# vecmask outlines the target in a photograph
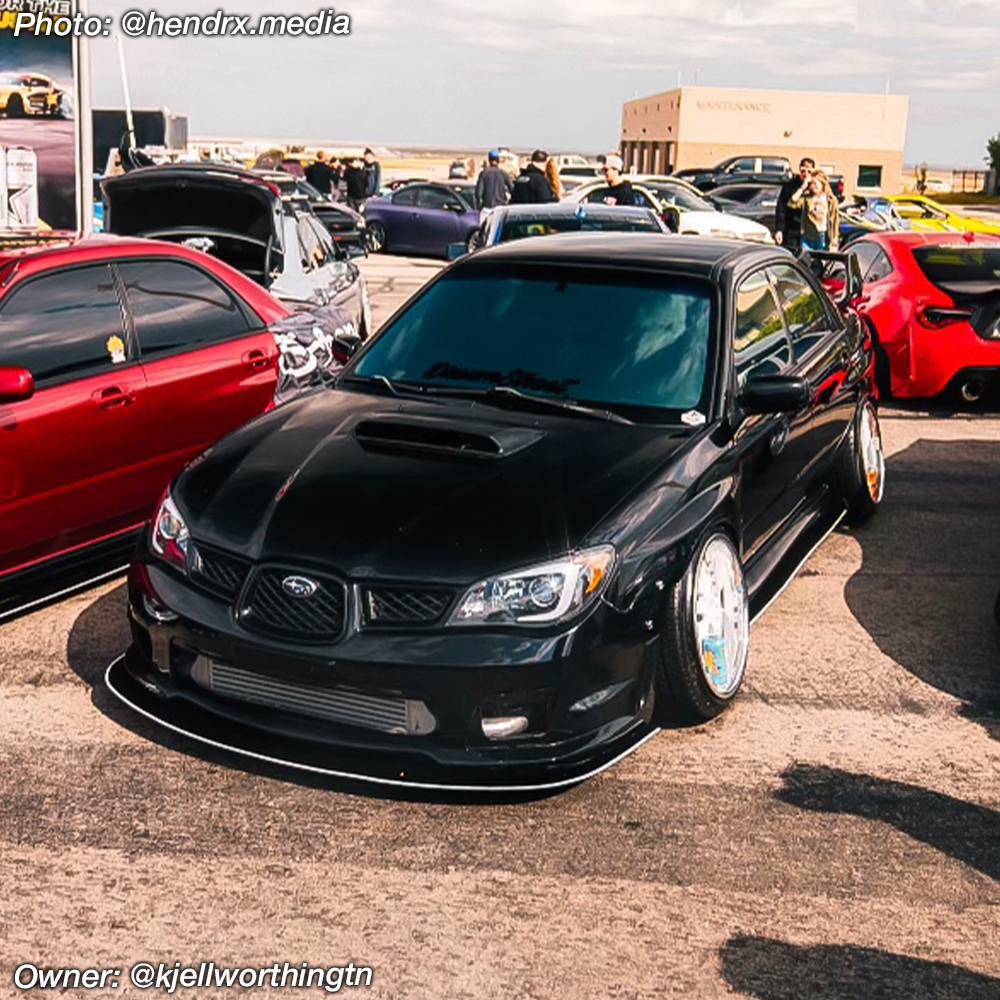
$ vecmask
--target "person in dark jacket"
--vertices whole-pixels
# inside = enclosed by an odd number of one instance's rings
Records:
[[[603,192],[603,200],[607,205],[633,206],[635,202],[634,191],[630,181],[622,176],[622,171],[624,166],[621,156],[612,153],[606,156],[604,166],[600,169],[608,185]]]
[[[510,197],[513,185],[513,181],[508,174],[499,167],[500,155],[498,150],[494,149],[488,153],[488,164],[479,175],[476,186],[476,205],[480,210],[489,209],[506,204]]]
[[[790,208],[789,203],[808,182],[815,167],[815,161],[809,157],[805,157],[800,160],[798,174],[782,184],[777,201],[775,212],[775,242],[785,247],[793,253],[797,253],[801,244],[801,207]]]
[[[529,204],[554,202],[555,198],[545,176],[545,166],[548,159],[548,153],[537,149],[531,155],[530,162],[521,172],[514,182],[511,197],[511,204]]]
[[[381,188],[381,167],[374,154],[372,148],[366,148],[363,155],[364,163],[364,168],[367,178],[367,188],[366,197],[372,197],[377,196]]]
[[[356,211],[364,213],[369,187],[369,174],[360,158],[354,157],[347,166],[344,176],[346,185],[347,205]]]
[[[330,197],[333,186],[335,175],[334,171],[326,160],[324,150],[318,150],[314,162],[305,168],[305,179],[322,194]]]

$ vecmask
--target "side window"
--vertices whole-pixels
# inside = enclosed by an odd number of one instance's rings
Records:
[[[133,316],[142,358],[147,358],[208,343],[223,341],[241,335],[250,329],[247,319],[228,291],[200,270],[184,263],[162,259],[146,261],[121,261],[117,266],[125,285],[128,302]]]
[[[863,277],[863,282],[867,284],[870,279],[868,276],[870,270],[877,256],[880,251],[877,245],[871,242],[860,240],[850,245],[849,250],[857,256],[860,272]]]
[[[789,171],[789,164],[784,158],[763,157],[762,160],[762,171],[769,173],[783,174]]]
[[[13,290],[0,304],[0,365],[28,368],[37,383],[51,382],[100,374],[130,362],[120,306],[109,265],[102,264],[60,271],[28,281]]]
[[[864,282],[867,283],[881,280],[889,276],[893,271],[893,266],[888,256],[882,249],[878,249],[876,256],[871,266],[864,275]]]
[[[407,206],[412,206],[416,205],[417,193],[417,188],[405,188],[392,196],[392,202],[394,205]]]
[[[777,297],[782,306],[791,339],[793,359],[798,360],[828,333],[830,325],[826,310],[819,296],[802,275],[789,265],[777,265],[770,269]]]
[[[735,365],[738,379],[741,385],[751,375],[777,374],[789,363],[791,354],[780,310],[772,292],[765,269],[750,275],[741,282],[736,294]]]
[[[458,198],[450,192],[430,187],[425,187],[418,190],[417,203],[418,207],[433,209],[443,209],[448,205],[452,206],[460,204]]]
[[[736,160],[727,168],[727,172],[753,172],[755,168],[755,159],[751,157],[745,157]]]

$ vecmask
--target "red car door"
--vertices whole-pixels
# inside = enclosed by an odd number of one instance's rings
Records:
[[[109,536],[140,523],[147,516],[146,499],[134,474],[148,447],[146,432],[147,402],[145,378],[124,326],[121,306],[110,267],[103,263],[56,270],[15,283],[0,299],[0,365],[22,367],[32,372],[36,388],[32,398],[0,406],[0,572],[12,570]]]
[[[278,350],[275,339],[258,316],[212,275],[188,262],[160,257],[131,260],[120,260],[117,264],[149,391],[150,439],[143,474],[145,494],[151,507],[172,477],[188,460],[246,421],[264,412],[272,403],[277,382]]]

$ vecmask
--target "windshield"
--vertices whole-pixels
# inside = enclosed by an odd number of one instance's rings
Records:
[[[714,206],[702,198],[692,193],[680,186],[661,184],[650,184],[649,188],[663,205],[672,206],[685,211],[702,211],[715,212]]]
[[[348,373],[443,389],[485,390],[504,385],[526,393],[629,410],[629,418],[671,422],[703,423],[707,416],[709,359],[714,325],[712,285],[694,279],[546,265],[482,264],[455,269],[439,280],[383,330],[350,368]]]
[[[1000,242],[984,241],[976,245],[964,241],[920,247],[913,250],[914,258],[928,280],[936,285],[956,283],[985,283],[994,285],[1000,290]]]
[[[600,217],[568,215],[542,218],[508,217],[503,223],[499,237],[499,242],[506,242],[526,237],[568,232],[591,231],[617,231],[662,233],[662,229],[655,218],[649,215],[607,216]]]

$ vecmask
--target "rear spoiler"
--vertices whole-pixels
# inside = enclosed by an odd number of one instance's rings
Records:
[[[862,275],[857,255],[852,250],[842,252],[810,251],[803,254],[802,261],[813,270],[837,305],[841,309],[862,294]]]

